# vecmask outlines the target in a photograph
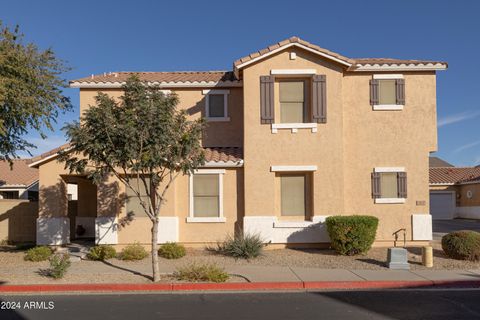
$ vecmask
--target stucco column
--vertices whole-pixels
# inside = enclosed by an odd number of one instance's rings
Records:
[[[67,186],[65,181],[58,175],[53,175],[40,169],[39,178],[39,216],[37,220],[37,232],[36,241],[38,245],[60,245],[70,242],[70,222],[68,216],[68,207]]]
[[[114,176],[110,176],[97,186],[97,216],[95,220],[95,240],[96,244],[118,244],[118,216],[124,202],[125,196],[121,182],[117,180]]]

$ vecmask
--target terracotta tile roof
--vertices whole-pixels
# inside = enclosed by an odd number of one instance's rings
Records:
[[[429,169],[429,180],[431,184],[453,184],[469,182],[478,181],[480,182],[480,167],[462,167],[464,168],[456,167],[434,167]]]
[[[339,54],[326,49],[320,47],[295,36],[288,39],[281,41],[261,50],[255,52],[237,60],[234,63],[234,67],[237,67],[242,64],[258,57],[264,55],[277,49],[284,46],[288,45],[292,43],[297,43],[305,46],[309,48],[320,52],[336,58],[352,65],[355,61],[349,58],[343,56]]]
[[[350,68],[353,69],[360,65],[374,65],[372,64],[387,65],[402,64],[411,65],[442,64],[446,64],[446,62],[422,60],[407,60],[403,59],[381,58],[355,58],[355,59],[346,57],[308,42],[297,37],[291,37],[291,38],[281,41],[264,49],[255,52],[249,55],[239,59],[234,62],[234,68],[235,68],[244,63],[269,53],[281,47],[286,46],[292,43],[297,43],[324,54],[328,55],[352,65]]]
[[[0,187],[11,186],[28,186],[38,180],[38,171],[36,168],[32,168],[28,167],[29,159],[17,159],[13,161],[13,166],[11,169],[9,162],[5,161],[0,161]]]
[[[233,162],[237,163],[242,161],[243,155],[242,148],[238,147],[205,147],[205,156],[207,162]],[[68,143],[51,150],[36,157],[26,160],[27,164],[38,162],[41,164],[41,160],[46,160],[51,156],[56,155],[59,151],[67,149],[71,145]],[[35,167],[39,167],[36,164]]]
[[[440,158],[431,156],[430,158],[429,156],[429,166],[430,168],[435,167],[454,167],[453,165],[447,162]]]
[[[214,161],[212,162],[237,162],[241,161],[243,157],[242,148],[238,147],[206,147],[205,151],[206,162]]]
[[[375,64],[387,65],[398,64],[411,64],[415,65],[422,64],[438,64],[436,63],[446,64],[446,62],[439,61],[421,60],[409,60],[403,59],[381,58],[355,58],[354,60],[356,65]]]
[[[237,81],[233,72],[227,71],[180,71],[178,72],[111,72],[78,79],[69,81],[72,83],[98,83],[125,82],[128,77],[134,74],[138,74],[141,80],[150,82],[163,83],[182,83],[205,82],[229,82]]]

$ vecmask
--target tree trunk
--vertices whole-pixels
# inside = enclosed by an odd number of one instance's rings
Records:
[[[151,253],[152,259],[153,281],[157,283],[160,279],[158,260],[158,230],[159,218],[158,220],[157,216],[153,222],[153,225],[151,230],[152,234]]]

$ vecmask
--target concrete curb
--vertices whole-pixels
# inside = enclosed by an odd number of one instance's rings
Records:
[[[262,282],[240,283],[160,283],[138,284],[52,284],[30,285],[0,285],[0,293],[24,293],[47,292],[55,293],[68,292],[129,292],[136,291],[165,292],[224,291],[273,291],[296,290],[304,291],[315,290],[333,290],[374,289],[417,288],[439,287],[446,288],[480,288],[480,280],[452,281],[445,281],[440,281],[330,281],[308,282]]]

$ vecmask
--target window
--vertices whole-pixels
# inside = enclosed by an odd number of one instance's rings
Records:
[[[224,170],[197,170],[197,172],[190,176],[190,213],[187,222],[224,222],[223,213],[223,178]]]
[[[207,121],[229,121],[230,119],[228,116],[228,98],[229,90],[203,90],[203,94],[205,95],[205,104],[206,108],[205,113]]]
[[[305,81],[280,81],[279,84],[280,114],[280,123],[303,123],[306,117],[305,98]]]
[[[390,167],[383,167],[379,168],[375,168],[374,172],[372,175],[372,195],[375,200],[375,203],[404,203],[407,196],[407,176],[404,168]]]
[[[370,86],[370,100],[374,110],[403,110],[405,102],[405,84],[402,74],[376,74],[371,81]]]
[[[141,200],[137,196],[129,187],[126,190],[127,201],[126,199],[126,210],[127,214],[133,214],[137,217],[141,216],[142,217],[146,216],[145,211],[141,204]],[[148,206],[149,200],[146,189],[144,184],[140,179],[140,192],[141,198]],[[146,183],[149,184],[150,180],[146,177]]]
[[[1,191],[0,194],[0,199],[19,199],[19,192],[17,191]]]
[[[279,174],[280,184],[280,215],[284,217],[295,217],[310,218],[310,207],[311,209],[310,200],[311,202],[310,174],[303,172],[295,173],[283,173]]]
[[[396,103],[396,80],[385,79],[377,81],[379,82],[379,104],[382,105],[395,105]]]

